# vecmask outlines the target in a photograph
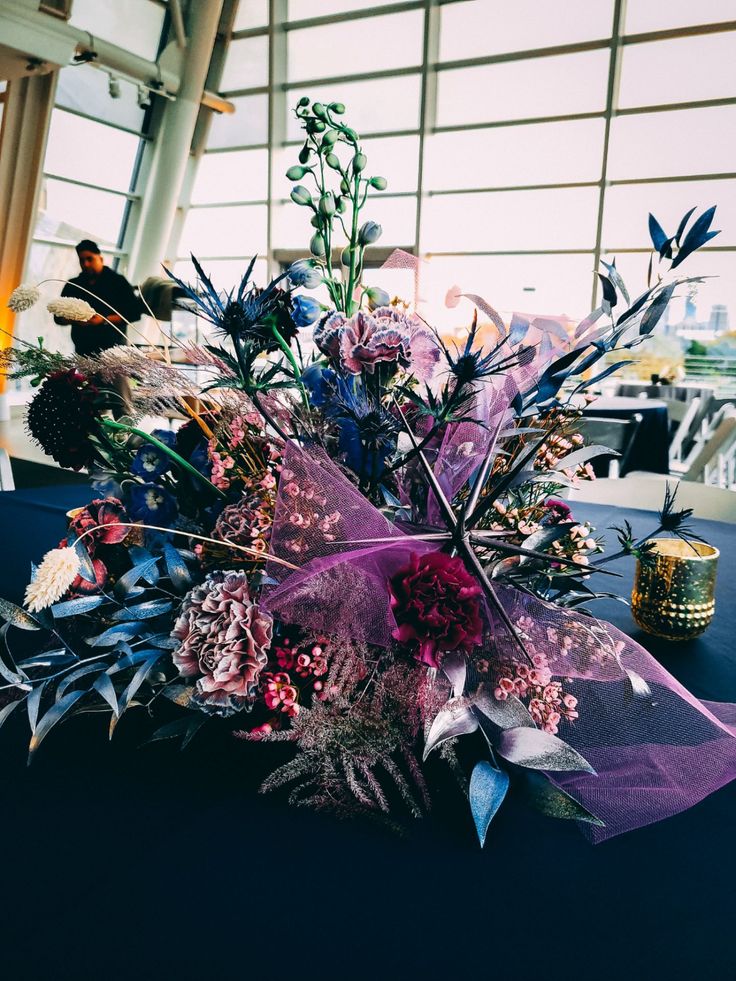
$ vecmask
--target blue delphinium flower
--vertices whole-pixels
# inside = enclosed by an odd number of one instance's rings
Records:
[[[308,367],[301,375],[301,381],[307,391],[310,404],[315,408],[320,408],[324,406],[336,389],[336,374],[334,370],[328,367],[324,363],[316,362]]]
[[[300,295],[293,298],[292,303],[292,318],[294,323],[299,327],[307,327],[314,323],[320,316],[322,312],[322,308],[319,302],[309,297]]]
[[[177,505],[175,499],[167,490],[151,482],[143,484],[135,484],[127,488],[128,510],[133,518],[147,523],[168,526],[177,516]]]

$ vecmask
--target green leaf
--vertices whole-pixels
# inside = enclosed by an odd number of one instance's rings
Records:
[[[518,775],[518,784],[515,777],[514,787],[522,793],[529,804],[540,812],[550,817],[583,821],[601,827],[605,826],[604,822],[595,816],[576,800],[560,788],[555,785],[543,774],[530,771],[520,771]]]
[[[36,617],[20,607],[7,600],[0,598],[0,617],[4,619],[7,623],[20,629],[32,631],[38,630],[42,628],[42,624]]]

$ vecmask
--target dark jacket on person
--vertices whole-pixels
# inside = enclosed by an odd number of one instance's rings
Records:
[[[116,312],[132,323],[139,319],[143,311],[142,304],[125,277],[104,265],[100,274],[92,284],[82,275],[68,281],[62,291],[62,297],[74,297],[88,302],[95,312],[107,317]],[[118,329],[104,322],[98,325],[90,325],[79,323],[72,325],[71,334],[76,352],[81,355],[89,355],[125,343],[126,324],[121,324]]]

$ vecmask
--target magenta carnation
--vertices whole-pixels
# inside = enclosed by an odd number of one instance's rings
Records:
[[[250,599],[246,575],[242,572],[216,572],[207,577],[204,583],[189,591],[171,635],[182,643],[171,655],[181,677],[196,678],[195,702],[206,711],[220,715],[227,715],[250,706],[254,699],[261,672],[266,665],[272,637],[272,618]]]
[[[480,586],[467,571],[461,559],[441,552],[431,552],[424,555],[413,554],[408,566],[399,571],[389,582],[392,610],[398,626],[393,632],[394,638],[403,643],[418,647],[417,658],[434,669],[440,666],[439,658],[441,654],[460,649],[469,652],[482,641],[483,627],[480,612]]]

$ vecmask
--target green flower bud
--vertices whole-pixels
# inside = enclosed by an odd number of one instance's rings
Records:
[[[301,164],[306,164],[308,161],[311,154],[311,150],[308,144],[306,142],[299,153],[298,158]]]
[[[354,251],[351,247],[346,247],[341,254],[340,260],[342,265],[349,268],[351,261],[351,255]]]
[[[343,194],[347,195],[350,191],[350,186],[348,182],[343,178],[340,183],[340,189]]]
[[[373,310],[379,307],[389,306],[390,302],[390,296],[386,291],[378,287],[371,287],[365,290],[365,294],[368,300],[369,308]]]
[[[308,168],[300,165],[295,165],[286,170],[286,176],[289,180],[294,181],[302,179],[308,171]]]
[[[292,201],[299,205],[306,206],[312,204],[312,196],[308,189],[302,185],[296,185],[292,190],[290,194]]]
[[[345,110],[345,106],[341,103],[334,103],[334,102],[329,105],[330,110],[335,114],[340,115],[344,114]]]
[[[325,132],[322,141],[323,145],[328,146],[332,146],[338,139],[339,135],[337,131],[333,130],[329,130]]]
[[[315,116],[320,117],[325,117],[326,113],[325,107],[319,102],[315,102],[312,107],[312,110]]]
[[[307,132],[311,134],[319,133],[324,132],[326,128],[326,124],[322,120],[318,119],[310,119],[307,123]]]
[[[324,239],[318,231],[310,240],[310,251],[312,255],[318,258],[324,257],[326,252]]]
[[[327,192],[321,196],[319,203],[319,209],[322,214],[329,217],[335,214],[336,208],[335,199],[332,192]]]
[[[387,180],[383,177],[378,176],[370,179],[369,184],[377,190],[381,191],[387,189]]]
[[[354,157],[352,163],[354,173],[358,174],[363,171],[367,163],[367,159],[365,154],[358,152]]]
[[[310,220],[311,225],[316,228],[321,228],[322,220],[319,214],[314,214]]]
[[[340,170],[340,161],[337,155],[333,152],[326,154],[326,161],[328,165],[332,168],[336,170]]]
[[[341,196],[336,199],[336,205],[338,213],[343,214],[347,211],[347,199],[343,196]]]
[[[304,96],[298,100],[297,106],[300,107],[308,106],[310,101],[308,97]]]

